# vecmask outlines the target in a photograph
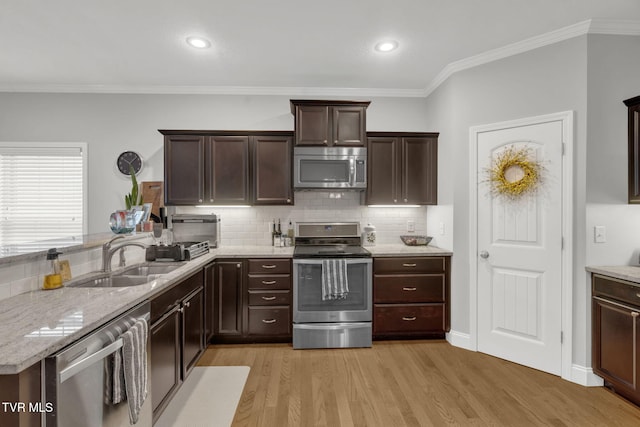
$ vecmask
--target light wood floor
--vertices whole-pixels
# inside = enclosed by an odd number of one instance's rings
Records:
[[[218,345],[209,347],[198,365],[250,366],[251,370],[235,415],[233,426],[385,426],[437,426],[441,425],[508,426],[640,426],[640,409],[601,387],[583,387],[544,373],[483,354],[456,348],[441,340],[426,341],[376,341],[371,349],[293,350],[289,344],[247,345]]]

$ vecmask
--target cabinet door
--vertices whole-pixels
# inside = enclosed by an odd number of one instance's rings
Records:
[[[640,96],[624,101],[628,108],[628,203],[633,204],[640,204]]]
[[[243,262],[239,261],[220,261],[216,262],[215,294],[216,299],[215,303],[216,315],[214,330],[214,335],[242,335],[242,292]]]
[[[208,150],[209,166],[207,170],[206,186],[209,190],[209,198],[208,203],[223,204],[250,204],[249,184],[251,179],[249,168],[249,136],[211,136],[209,140]]]
[[[364,146],[366,142],[366,107],[352,106],[331,106],[332,122],[332,133],[333,139],[332,144],[335,146]]]
[[[295,144],[302,146],[306,145],[325,146],[329,145],[330,133],[329,121],[330,119],[328,106],[308,105],[297,105],[295,108]]]
[[[437,204],[437,140],[434,138],[402,138],[402,148],[401,185],[402,191],[400,197],[401,203],[422,205]]]
[[[205,333],[204,331],[205,339],[205,346],[211,339],[214,332],[215,310],[215,264],[213,263],[206,266],[204,270],[204,311]]]
[[[398,142],[397,138],[389,137],[374,137],[368,139],[368,143],[367,200],[367,204],[392,204],[397,203],[398,193],[400,185],[398,168],[399,166],[398,151],[397,146]]]
[[[192,205],[204,202],[205,192],[204,186],[205,180],[205,137],[194,135],[173,135],[165,137],[164,147],[165,177],[165,205]]]
[[[150,379],[152,390],[152,403],[154,416],[153,417],[155,421],[161,410],[165,407],[174,391],[180,384],[180,328],[179,311],[180,307],[176,306],[169,312],[152,325],[150,329]]]
[[[183,321],[182,340],[183,344],[182,363],[182,377],[185,378],[197,361],[204,348],[204,308],[203,289],[200,288],[185,299],[182,305]]]
[[[638,340],[638,311],[619,304],[610,303],[603,300],[593,298],[593,358],[594,372],[602,376],[613,384],[618,392],[638,393],[637,363],[636,356],[640,350]]]
[[[284,136],[254,136],[252,140],[254,159],[254,178],[253,205],[288,205],[293,204],[292,175],[292,138]]]

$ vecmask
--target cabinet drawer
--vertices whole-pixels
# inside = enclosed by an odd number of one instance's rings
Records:
[[[445,272],[445,257],[410,257],[398,258],[395,257],[391,258],[374,258],[373,274],[407,273],[440,273]]]
[[[290,259],[248,259],[249,269],[249,274],[290,274],[291,270],[291,264]]]
[[[436,333],[446,332],[445,317],[445,304],[404,304],[400,305],[375,305],[374,310],[374,334],[397,333],[405,333],[409,332],[414,333]]]
[[[593,289],[592,295],[606,297],[610,298],[640,307],[640,286],[635,286],[629,282],[594,274],[592,283]]]
[[[374,303],[408,303],[431,302],[445,302],[445,278],[444,274],[424,274],[421,275],[374,276]]]
[[[287,290],[283,291],[282,290],[278,290],[270,292],[262,291],[253,291],[249,290],[249,306],[275,306],[290,305],[291,302],[290,297],[291,293]]]
[[[286,306],[281,307],[249,307],[248,314],[248,320],[249,324],[248,331],[249,335],[290,335],[291,327],[290,307]]]
[[[285,275],[250,275],[248,279],[248,289],[271,290],[277,289],[284,290],[291,290],[291,276],[287,274]]]
[[[196,289],[203,286],[204,280],[204,274],[202,269],[191,276],[159,295],[154,297],[151,301],[151,323],[154,322],[167,312],[175,305]]]

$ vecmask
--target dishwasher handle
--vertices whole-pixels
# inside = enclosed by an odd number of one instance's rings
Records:
[[[59,372],[59,383],[62,383],[95,362],[105,358],[119,349],[123,346],[123,341],[121,338],[89,356],[81,359]]]

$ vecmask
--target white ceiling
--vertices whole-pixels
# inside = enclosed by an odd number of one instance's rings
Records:
[[[334,94],[423,96],[458,65],[462,67],[469,58],[491,58],[491,52],[509,52],[508,46],[536,46],[527,43],[551,32],[560,32],[565,39],[576,28],[583,33],[589,19],[603,27],[627,28],[629,34],[640,34],[640,0],[239,0],[0,0],[0,91],[175,93],[266,93],[294,95]],[[373,45],[382,38],[393,38],[401,44],[398,50],[387,54],[373,52]],[[196,50],[186,45],[185,38],[191,35],[206,36],[213,45],[209,50]]]

